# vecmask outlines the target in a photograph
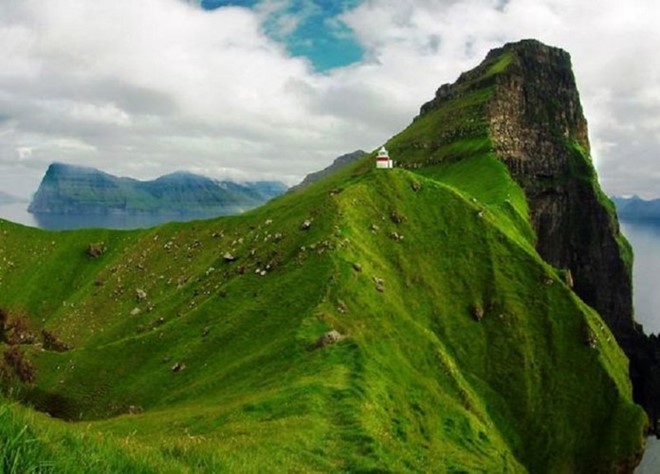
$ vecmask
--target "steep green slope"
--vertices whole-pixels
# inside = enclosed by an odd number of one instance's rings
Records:
[[[8,454],[21,452],[5,443],[26,423],[38,442],[22,444],[59,470],[74,472],[72,456],[97,469],[121,469],[139,472],[220,471],[349,471],[528,472],[610,471],[633,464],[641,449],[645,414],[632,403],[625,358],[596,313],[581,302],[558,274],[535,253],[521,192],[494,158],[479,154],[469,161],[437,167],[428,177],[402,170],[377,172],[365,160],[332,177],[243,216],[129,233],[100,231],[44,232],[0,222],[0,305],[13,317],[24,314],[35,332],[43,326],[74,348],[68,352],[40,351],[37,345],[23,346],[38,373],[34,386],[15,384],[12,395],[71,422],[66,424],[12,407],[1,414],[13,428],[2,434]],[[317,339],[332,328],[347,336],[336,344],[314,349]],[[89,244],[108,250],[96,259],[85,254]],[[473,172],[490,185],[487,192],[474,185]],[[65,439],[65,449],[53,444]]]

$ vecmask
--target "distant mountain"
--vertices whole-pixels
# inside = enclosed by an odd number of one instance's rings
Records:
[[[264,182],[238,183],[230,181],[219,181],[186,172],[177,172],[149,181],[141,181],[129,178],[117,177],[95,169],[53,162],[49,167],[28,209],[32,214],[65,214],[88,215],[123,214],[132,215],[223,215],[237,213],[257,206],[285,192],[288,187],[278,182]]]
[[[346,154],[336,158],[332,164],[322,170],[308,174],[301,183],[290,188],[289,191],[294,191],[301,189],[330,175],[363,157],[368,153],[362,150],[358,150],[351,153]]]
[[[645,200],[635,195],[629,198],[619,197],[614,196],[612,199],[616,206],[619,217],[623,219],[660,219],[660,199],[649,200]]]
[[[11,204],[24,201],[24,199],[22,199],[13,195],[0,191],[0,204]]]

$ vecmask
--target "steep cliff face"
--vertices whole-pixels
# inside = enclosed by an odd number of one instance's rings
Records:
[[[510,62],[504,71],[496,76],[494,92],[486,107],[490,137],[494,151],[525,191],[530,208],[531,219],[537,235],[537,249],[543,258],[554,266],[571,270],[577,295],[598,311],[613,331],[618,341],[630,359],[630,371],[636,401],[644,406],[652,422],[652,429],[657,433],[660,414],[660,353],[657,339],[647,337],[634,319],[632,300],[632,252],[626,240],[621,234],[613,205],[600,189],[590,158],[587,124],[583,115],[568,53],[533,41],[523,41],[491,52],[486,61],[509,56]]]
[[[613,205],[601,190],[590,156],[587,122],[584,117],[569,54],[560,49],[547,46],[535,40],[523,40],[491,51],[478,67],[461,75],[455,83],[440,86],[434,99],[424,105],[415,121],[423,124],[416,129],[437,128],[432,140],[412,129],[393,140],[394,153],[416,157],[403,165],[414,168],[459,160],[477,153],[494,156],[506,165],[511,175],[525,192],[531,222],[536,233],[536,248],[544,259],[557,268],[569,270],[575,292],[587,303],[596,309],[608,324],[630,360],[630,371],[637,401],[644,405],[653,421],[660,412],[656,395],[660,393],[660,382],[657,344],[645,336],[633,316],[631,272],[632,250],[621,233]]]
[[[587,129],[568,53],[533,41],[523,41],[491,52],[485,61],[508,55],[512,58],[505,70],[496,76],[495,89],[487,108],[490,135],[495,153],[508,167],[512,175],[525,191],[529,202],[532,221],[538,237],[537,248],[542,257],[556,267],[570,269],[574,278],[576,292],[605,318],[624,346],[636,332],[632,316],[631,262],[629,249],[620,233],[618,223],[609,203],[601,191],[590,159]]]

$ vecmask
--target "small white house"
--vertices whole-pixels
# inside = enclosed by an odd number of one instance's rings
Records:
[[[376,161],[376,167],[379,169],[389,169],[393,168],[393,162],[390,158],[388,152],[384,146],[379,150]]]

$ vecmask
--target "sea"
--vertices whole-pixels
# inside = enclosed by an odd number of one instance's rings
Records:
[[[636,320],[642,324],[646,333],[660,334],[660,220],[637,221],[627,220],[621,222],[622,231],[632,245],[635,257],[633,271],[633,279],[635,315]],[[97,216],[54,215],[44,216],[36,216],[27,212],[27,203],[0,204],[0,218],[33,227],[55,230],[64,230],[89,228],[133,229],[151,227],[172,220],[185,221],[200,217],[198,216],[178,216],[174,217],[154,216],[121,216],[117,215]],[[660,474],[660,441],[653,437],[648,439],[647,449],[640,465],[634,473],[638,474]]]
[[[146,228],[152,227],[169,222],[184,222],[199,219],[207,219],[218,217],[219,213],[193,213],[170,215],[151,215],[147,214],[135,215],[116,214],[98,215],[52,214],[32,214],[27,211],[27,202],[0,205],[0,218],[31,227],[53,230],[68,230],[88,228],[100,228],[120,230],[126,230]]]
[[[633,280],[633,298],[635,309],[635,319],[642,324],[647,334],[660,334],[660,220],[643,220],[637,221],[627,220],[621,222],[622,231],[632,245],[634,253]],[[654,437],[648,439],[646,452],[640,465],[634,473],[638,474],[660,474],[660,440]]]

